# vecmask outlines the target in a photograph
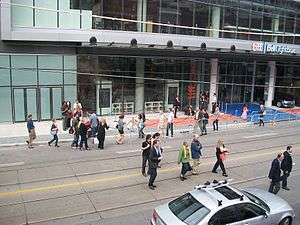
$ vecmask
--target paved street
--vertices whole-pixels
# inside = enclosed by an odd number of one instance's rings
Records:
[[[269,124],[264,127],[251,126],[247,127],[227,129],[216,132],[209,130],[209,134],[200,138],[203,148],[204,156],[201,161],[201,174],[194,176],[189,176],[187,180],[183,182],[179,180],[180,167],[177,163],[178,148],[183,141],[191,141],[191,133],[183,133],[177,132],[173,139],[166,139],[163,144],[164,150],[164,158],[162,164],[162,168],[158,170],[157,189],[153,191],[148,189],[147,185],[148,179],[142,176],[140,171],[141,157],[140,148],[141,142],[136,136],[128,137],[124,145],[116,145],[112,136],[107,138],[105,149],[99,152],[90,142],[92,149],[88,151],[78,151],[70,148],[70,144],[65,142],[60,144],[61,148],[48,147],[43,143],[29,151],[25,146],[5,147],[0,148],[0,225],[17,224],[84,224],[111,225],[115,224],[124,225],[137,225],[148,224],[154,207],[176,197],[187,191],[191,190],[195,185],[203,183],[208,180],[223,179],[220,170],[218,174],[210,173],[215,160],[215,146],[217,139],[222,138],[230,151],[225,164],[233,185],[239,187],[248,187],[253,186],[267,189],[269,181],[266,177],[269,170],[271,161],[289,144],[293,145],[295,166],[289,181],[290,191],[280,190],[279,195],[285,199],[293,206],[296,213],[296,220],[294,224],[300,224],[300,193],[298,189],[300,182],[300,122],[282,122],[273,127]]]

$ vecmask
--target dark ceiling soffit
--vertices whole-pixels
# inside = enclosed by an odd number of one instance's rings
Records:
[[[171,49],[161,49],[135,48],[113,47],[78,47],[76,53],[84,55],[102,55],[115,56],[148,57],[176,58],[208,58],[230,59],[257,60],[268,60],[268,61],[272,60],[276,61],[285,60],[296,62],[300,62],[300,57],[293,55],[279,55],[263,54],[247,52],[225,52],[213,51],[209,50],[205,51],[200,50],[194,51],[181,50]]]

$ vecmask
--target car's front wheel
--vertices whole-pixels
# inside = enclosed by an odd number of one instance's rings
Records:
[[[282,105],[282,103],[281,102],[277,102],[277,107],[279,107],[279,109]]]
[[[281,221],[279,224],[280,225],[291,225],[291,218],[287,217],[282,220]]]

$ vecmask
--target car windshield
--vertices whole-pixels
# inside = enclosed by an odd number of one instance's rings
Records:
[[[169,203],[169,207],[175,216],[185,223],[191,225],[195,225],[199,223],[210,211],[209,209],[204,206],[199,202],[189,193],[186,194],[174,200]]]
[[[248,192],[244,191],[242,191],[250,200],[263,208],[267,211],[270,212],[270,209],[266,203],[259,198],[252,194]]]

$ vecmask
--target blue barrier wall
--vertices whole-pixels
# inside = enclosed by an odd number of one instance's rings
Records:
[[[294,120],[298,120],[300,119],[300,115],[297,115],[286,112],[281,111],[269,108],[266,108],[265,113],[263,117],[263,121],[266,122],[281,121]],[[227,114],[230,114],[239,117],[241,116],[244,103],[226,103],[222,104],[221,102],[220,107],[221,105],[221,111]],[[259,121],[260,117],[259,112],[260,108],[259,104],[255,103],[246,103],[248,107],[248,122],[251,122],[256,123]]]

